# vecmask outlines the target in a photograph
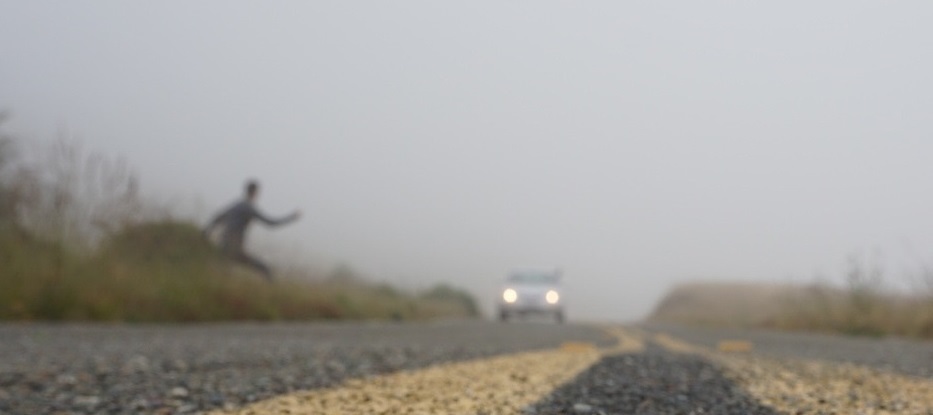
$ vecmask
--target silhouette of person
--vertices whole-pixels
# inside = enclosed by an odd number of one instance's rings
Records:
[[[266,280],[271,281],[273,276],[270,268],[260,260],[246,253],[244,249],[245,236],[248,226],[254,218],[269,226],[277,226],[290,223],[300,218],[300,211],[296,211],[289,215],[279,219],[272,219],[264,215],[257,210],[254,203],[258,195],[259,185],[255,180],[251,180],[246,183],[245,190],[245,197],[241,200],[234,203],[217,214],[203,230],[203,234],[209,239],[214,229],[218,226],[222,227],[220,246],[223,254],[234,261],[245,265],[259,272]]]

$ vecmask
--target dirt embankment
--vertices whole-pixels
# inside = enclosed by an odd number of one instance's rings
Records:
[[[786,303],[800,288],[786,285],[733,282],[693,282],[675,286],[663,297],[649,317],[650,321],[725,326],[756,326],[770,324],[782,311]]]
[[[726,327],[761,327],[794,330],[822,331],[871,336],[891,335],[933,338],[933,293],[895,294],[884,290],[882,285],[852,285],[840,287],[823,284],[798,285],[736,282],[693,282],[676,286],[663,297],[647,320],[655,322]]]

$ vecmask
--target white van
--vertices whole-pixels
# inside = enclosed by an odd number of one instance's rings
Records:
[[[561,298],[560,279],[560,271],[515,271],[509,275],[499,297],[498,303],[499,317],[500,321],[506,321],[511,317],[516,315],[541,314],[547,314],[553,316],[557,322],[562,323],[564,319],[563,299]]]

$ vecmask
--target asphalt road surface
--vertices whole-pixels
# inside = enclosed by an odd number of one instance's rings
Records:
[[[731,330],[690,329],[670,326],[563,325],[533,322],[501,323],[477,321],[449,321],[426,323],[398,323],[225,324],[166,326],[0,324],[0,414],[248,413],[603,414],[767,414],[798,413],[878,414],[887,413],[933,415],[933,342]]]

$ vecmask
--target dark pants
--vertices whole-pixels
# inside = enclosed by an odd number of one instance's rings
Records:
[[[222,251],[227,258],[253,269],[258,272],[267,280],[271,281],[273,277],[271,269],[264,263],[260,260],[246,253],[243,249],[241,245],[234,243],[226,243],[222,245]]]

